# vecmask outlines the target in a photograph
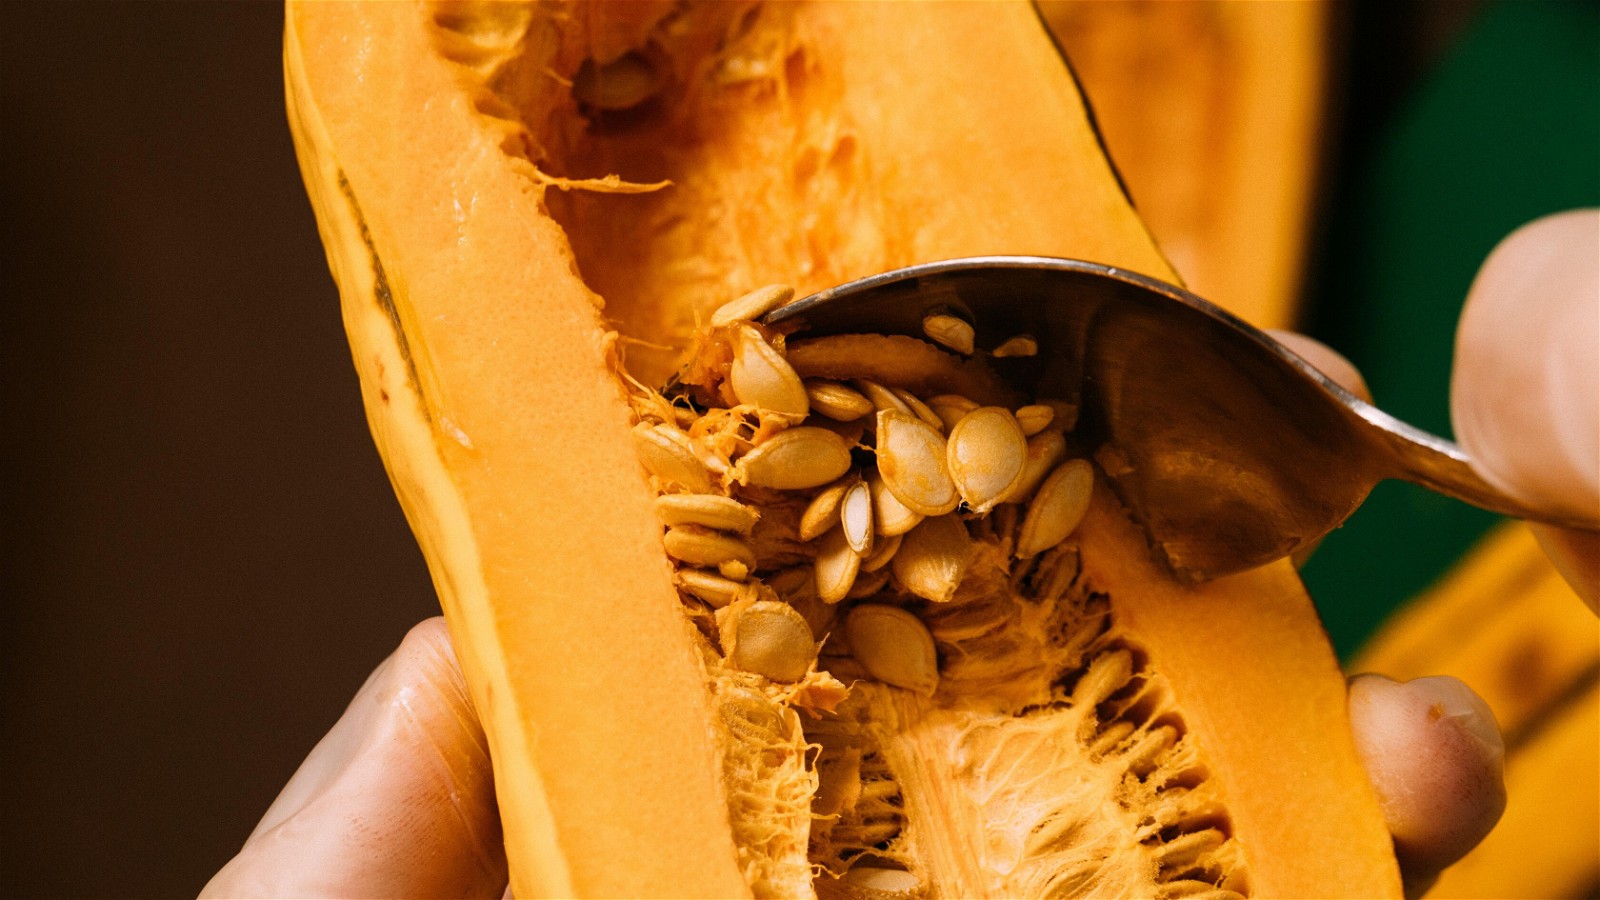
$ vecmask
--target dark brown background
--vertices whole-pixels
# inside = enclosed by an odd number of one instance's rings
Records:
[[[6,240],[0,262],[0,425],[4,478],[0,597],[0,894],[85,896],[190,895],[232,854],[297,764],[407,627],[436,609],[426,575],[366,431],[332,284],[297,170],[283,112],[279,4],[7,5],[0,23],[0,188]]]

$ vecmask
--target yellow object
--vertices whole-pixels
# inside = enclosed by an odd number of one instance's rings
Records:
[[[1085,86],[1109,152],[1142,215],[1190,289],[1262,328],[1289,328],[1294,324],[1314,207],[1325,126],[1331,5],[1318,2],[1144,2],[1140,0],[1043,0],[1038,4]]]

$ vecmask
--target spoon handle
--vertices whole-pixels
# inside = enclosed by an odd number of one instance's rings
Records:
[[[1371,427],[1370,432],[1388,451],[1396,467],[1391,476],[1414,483],[1489,511],[1534,522],[1581,530],[1600,531],[1600,521],[1546,511],[1527,505],[1489,484],[1472,468],[1469,457],[1457,444],[1416,428],[1358,400],[1346,404]]]

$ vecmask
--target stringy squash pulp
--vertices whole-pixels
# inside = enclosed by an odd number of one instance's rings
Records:
[[[962,498],[901,534],[848,531],[858,512],[885,501],[851,479],[894,481],[890,436],[913,433],[961,444],[935,390],[894,382],[896,354],[866,372],[806,371],[825,400],[871,395],[877,411],[850,426],[808,399],[805,413],[743,407],[739,378],[803,368],[803,339],[740,320],[708,327],[720,304],[772,281],[809,291],[912,262],[993,252],[1075,256],[1172,278],[1105,162],[1074,84],[1028,5],[564,3],[406,4],[289,4],[285,55],[291,126],[343,304],[371,428],[431,569],[491,746],[515,894],[643,896],[838,895],[1396,896],[1399,888],[1386,833],[1349,739],[1342,679],[1299,582],[1285,564],[1195,587],[1171,582],[1102,487],[1077,531],[1029,553],[1028,497],[961,477]],[[834,482],[762,483],[762,442],[801,444],[843,448],[840,522],[812,541],[799,538],[801,517]],[[1083,459],[1066,410],[1023,389],[986,418],[1032,442],[1049,433]],[[707,481],[659,468],[646,432],[708,456]],[[907,557],[834,584],[829,559],[866,567],[872,541]],[[699,382],[669,397],[654,390],[689,363]],[[957,360],[943,329],[919,353]]]

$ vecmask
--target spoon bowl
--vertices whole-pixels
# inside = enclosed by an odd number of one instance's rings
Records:
[[[886,333],[923,337],[922,319],[935,311],[957,316],[974,326],[977,356],[1025,333],[1036,340],[1036,355],[990,359],[1001,376],[1035,396],[1059,398],[1081,409],[1075,434],[1088,445],[1122,501],[1146,532],[1155,553],[1180,577],[1203,581],[1269,563],[1314,542],[1349,517],[1379,479],[1402,478],[1495,512],[1571,527],[1600,529],[1600,522],[1552,519],[1513,500],[1481,480],[1457,445],[1401,422],[1348,392],[1273,338],[1184,289],[1104,264],[1048,257],[988,256],[928,263],[887,272],[815,293],[768,314],[766,324],[804,330],[807,336],[837,333]]]

